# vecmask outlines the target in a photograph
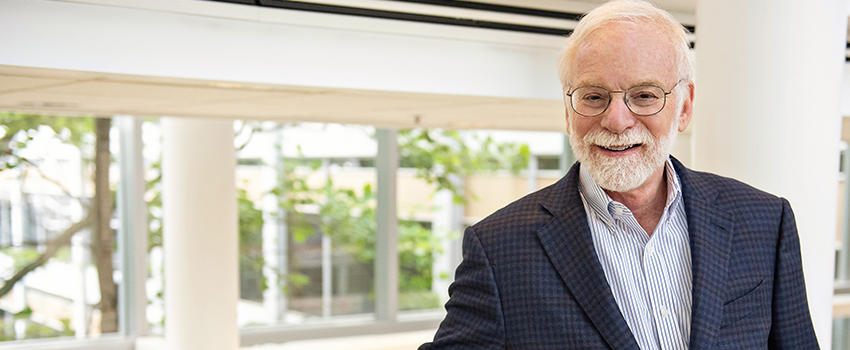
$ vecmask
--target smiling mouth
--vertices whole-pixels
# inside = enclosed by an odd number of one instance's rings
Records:
[[[628,150],[637,147],[641,146],[643,144],[638,143],[638,144],[627,145],[615,146],[614,145],[610,146],[597,146],[605,150],[615,152],[620,152]]]

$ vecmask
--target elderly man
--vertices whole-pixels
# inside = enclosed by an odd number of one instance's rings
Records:
[[[687,169],[669,154],[678,132],[685,130],[691,119],[695,87],[685,29],[668,14],[643,1],[612,1],[586,14],[568,40],[558,63],[565,96],[567,131],[579,162],[558,183],[518,200],[466,230],[463,242],[463,259],[450,290],[446,316],[432,343],[423,344],[424,349],[818,349],[807,303],[796,226],[789,202],[734,180]]]

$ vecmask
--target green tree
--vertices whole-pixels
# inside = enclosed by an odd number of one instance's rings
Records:
[[[237,205],[239,216],[239,249],[240,293],[241,299],[262,300],[262,292],[267,288],[266,283],[262,270],[264,263],[262,247],[262,229],[264,222],[262,210],[254,208],[254,202],[249,199],[245,190],[237,190]]]
[[[69,245],[72,237],[78,232],[87,227],[92,229],[92,241],[91,252],[98,275],[101,299],[97,306],[101,312],[101,332],[106,333],[118,331],[117,306],[117,287],[113,279],[112,255],[114,250],[115,234],[109,223],[113,215],[114,207],[113,194],[109,187],[109,168],[111,161],[109,150],[109,132],[112,119],[99,118],[64,117],[0,112],[0,123],[4,135],[0,139],[0,172],[18,168],[25,172],[31,170],[39,172],[41,176],[58,187],[69,197],[74,197],[57,180],[51,178],[42,172],[36,159],[29,159],[23,155],[39,128],[51,128],[58,140],[81,148],[94,147],[92,158],[84,158],[85,162],[94,166],[94,195],[90,203],[86,203],[83,198],[78,198],[87,213],[81,221],[73,223],[60,234],[44,244],[45,250],[37,256],[20,263],[21,267],[13,276],[6,280],[0,291],[0,297],[6,294],[29,273],[46,263],[59,252],[61,248]],[[85,139],[93,134],[94,144],[89,144]],[[12,250],[33,249],[21,247],[4,247]]]
[[[370,185],[366,185],[359,191],[336,187],[329,177],[321,188],[310,187],[306,179],[306,174],[296,171],[296,166],[309,166],[314,172],[322,163],[303,159],[286,159],[280,187],[274,191],[282,199],[281,206],[287,213],[287,222],[296,242],[302,242],[316,234],[325,234],[331,236],[334,246],[342,248],[363,263],[370,263],[374,261],[376,224],[375,211],[375,196]],[[445,189],[450,190],[456,203],[466,202],[463,185],[452,179],[467,177],[475,173],[508,169],[515,174],[527,167],[529,156],[528,146],[523,144],[498,142],[489,137],[482,139],[471,136],[466,139],[459,132],[453,131],[416,129],[399,131],[400,166],[416,168],[416,176],[435,186],[435,192]],[[442,240],[417,222],[409,220],[400,220],[398,230],[398,244],[400,271],[399,288],[402,293],[414,293],[425,290],[430,291],[432,280],[431,270],[434,253],[441,253]],[[417,306],[406,306],[400,300],[400,308],[437,307],[439,302],[436,296],[421,296]],[[319,226],[297,208],[306,205],[318,206]],[[474,148],[470,143],[478,143]]]
[[[465,193],[461,184],[454,180],[466,178],[472,174],[506,169],[516,174],[528,166],[530,151],[527,145],[513,142],[498,142],[489,137],[483,139],[469,132],[466,139],[460,132],[451,130],[403,129],[398,132],[400,167],[416,168],[416,176],[436,186],[436,192],[445,189],[450,190],[456,203],[461,204],[465,202]],[[475,194],[469,194],[473,199]]]

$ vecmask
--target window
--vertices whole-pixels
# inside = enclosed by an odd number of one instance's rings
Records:
[[[112,194],[119,174],[111,161],[116,156],[109,150],[116,142],[110,138],[112,120],[83,117],[57,117],[21,114],[0,113],[2,128],[2,167],[0,171],[0,273],[6,283],[0,290],[0,341],[63,337],[97,338],[104,334],[120,332],[118,294],[122,276],[120,267],[114,263],[117,225]]]

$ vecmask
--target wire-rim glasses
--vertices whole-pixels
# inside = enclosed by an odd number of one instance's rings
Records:
[[[587,117],[595,117],[605,112],[610,105],[612,99],[611,95],[618,93],[622,93],[624,103],[633,114],[640,116],[651,116],[659,113],[665,107],[667,97],[681,81],[680,79],[669,91],[665,91],[660,87],[653,85],[643,85],[635,86],[623,91],[609,91],[605,88],[594,86],[579,87],[572,91],[566,93],[570,100],[571,108],[580,115]]]

